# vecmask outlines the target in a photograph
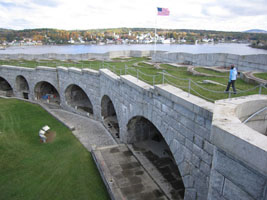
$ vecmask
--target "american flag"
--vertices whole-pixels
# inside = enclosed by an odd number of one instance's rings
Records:
[[[170,12],[168,8],[159,8],[158,6],[157,11],[158,9],[158,15],[161,16],[169,16]]]

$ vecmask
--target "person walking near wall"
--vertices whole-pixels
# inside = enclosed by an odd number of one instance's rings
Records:
[[[235,83],[237,76],[237,71],[235,67],[233,66],[235,65],[231,65],[231,69],[230,71],[228,84],[226,89],[225,92],[229,92],[229,91],[231,84],[234,92],[234,94],[236,94]]]

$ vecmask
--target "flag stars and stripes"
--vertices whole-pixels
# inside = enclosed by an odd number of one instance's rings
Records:
[[[160,8],[158,7],[157,9],[159,17],[160,16],[169,16],[170,12],[168,8]]]

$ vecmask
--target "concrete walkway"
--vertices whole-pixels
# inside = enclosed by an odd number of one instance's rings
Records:
[[[101,122],[96,121],[86,117],[82,116],[69,112],[59,109],[51,109],[50,107],[50,112],[51,112],[70,127],[74,127],[73,133],[86,148],[91,152],[93,146],[101,147],[104,146],[112,145],[116,144],[116,142],[110,134],[104,127]]]
[[[122,144],[107,147],[97,148],[91,152],[97,164],[97,166],[106,185],[110,194],[111,199],[118,200],[167,200],[168,198],[150,176],[126,145]]]

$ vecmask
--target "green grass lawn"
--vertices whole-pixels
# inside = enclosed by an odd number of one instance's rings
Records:
[[[211,69],[200,67],[196,67],[194,70],[198,72],[207,74],[212,75],[220,76],[224,76],[228,77],[229,76],[229,72],[224,72],[220,73],[222,72],[217,72]]]
[[[187,67],[177,67],[167,64],[160,64],[159,70],[152,65],[141,62],[150,60],[146,57],[134,57],[125,59],[121,58],[114,59],[111,61],[105,61],[105,62],[96,60],[92,61],[78,61],[80,62],[51,60],[43,61],[27,61],[23,60],[19,61],[0,61],[0,65],[3,64],[11,64],[21,66],[24,62],[23,66],[34,67],[40,65],[53,67],[60,66],[71,67],[84,68],[88,68],[98,70],[101,68],[107,68],[112,71],[118,75],[130,74],[147,83],[153,85],[157,84],[168,83],[185,91],[189,92],[189,79],[192,80],[191,85],[190,93],[201,97],[209,101],[213,102],[216,100],[228,98],[228,94],[224,94],[223,92],[226,88],[228,81],[228,73],[221,73],[213,71],[208,69],[200,68],[196,68],[197,71],[207,73],[213,75],[218,75],[222,77],[195,76],[187,72]],[[238,94],[231,97],[247,96],[245,95],[258,94],[259,92],[259,88],[255,88],[255,85],[249,84],[240,79],[236,80],[236,86]],[[203,80],[209,80],[217,82],[225,86],[203,83]],[[262,94],[267,94],[267,88],[262,88]],[[138,66],[134,66],[135,63],[138,63]],[[163,82],[163,72],[165,73]]]
[[[267,73],[254,73],[254,76],[264,80],[267,80]]]
[[[110,199],[96,167],[90,153],[86,150],[67,128],[40,107],[36,105],[17,100],[0,98],[0,199],[11,200],[41,200],[48,199],[65,200],[69,199],[82,200],[95,200]],[[52,131],[56,132],[56,136],[54,142],[43,144],[40,143],[38,133],[40,128],[45,125],[49,125]]]

